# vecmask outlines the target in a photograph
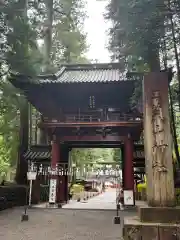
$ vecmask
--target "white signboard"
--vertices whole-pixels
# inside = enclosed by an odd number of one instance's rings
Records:
[[[57,183],[57,179],[50,179],[50,183],[49,194],[49,203],[56,203],[56,191]]]
[[[124,205],[127,206],[133,206],[134,204],[134,194],[133,190],[124,190]]]
[[[31,171],[29,172],[27,172],[27,178],[29,181],[36,180],[37,172]]]

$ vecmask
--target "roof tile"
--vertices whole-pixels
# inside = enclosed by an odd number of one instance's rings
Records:
[[[45,159],[49,159],[51,156],[51,152],[49,151],[42,152],[40,151],[33,152],[35,151],[28,150],[28,151],[23,154],[25,155],[23,155],[26,160],[34,160]]]
[[[73,83],[102,82],[109,82],[122,81],[126,80],[126,75],[120,71],[120,65],[116,63],[111,63],[113,64],[95,64],[67,65],[63,65],[57,74],[55,74],[56,78],[55,79],[47,78],[41,78],[39,81],[42,83]]]

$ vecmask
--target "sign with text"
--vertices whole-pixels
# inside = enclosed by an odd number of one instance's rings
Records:
[[[57,183],[57,179],[50,179],[50,183],[49,194],[49,203],[56,203],[56,191]]]
[[[124,205],[127,206],[133,206],[134,204],[134,194],[133,190],[124,190]]]
[[[134,151],[133,156],[135,159],[138,158],[145,158],[144,150],[136,150],[138,151]]]
[[[144,159],[145,158],[144,145],[134,145],[134,150],[133,155],[134,159]]]
[[[27,178],[29,181],[36,180],[37,172],[33,171],[29,171],[28,173],[27,171]]]

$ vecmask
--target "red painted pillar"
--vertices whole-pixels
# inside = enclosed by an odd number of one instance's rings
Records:
[[[130,135],[129,134],[125,141],[124,146],[124,153],[125,157],[124,162],[124,190],[134,190],[134,176],[133,159],[133,151],[134,151],[133,147],[133,143],[132,139]]]
[[[64,163],[61,163],[60,161],[59,165],[60,171],[59,170],[58,183],[58,187],[57,202],[59,203],[63,203],[65,202],[64,189],[65,182],[64,169]]]
[[[60,153],[60,149],[59,145],[56,140],[55,137],[52,142],[52,151],[51,162],[51,166],[52,168],[56,168],[57,165],[59,161]]]
[[[57,198],[58,203],[66,203],[68,200],[68,167],[68,154],[69,156],[68,148],[64,146],[61,146],[61,155],[59,161],[60,172],[58,180],[58,200]]]
[[[50,182],[49,197],[49,202],[50,204],[54,204],[57,202],[57,198],[58,182],[58,178],[56,170],[57,170],[56,168],[59,161],[60,151],[59,144],[58,144],[56,139],[54,135],[53,137],[52,145],[51,156],[51,167],[52,173],[50,178]]]
[[[67,204],[68,200],[68,163],[66,163],[65,166],[65,173],[64,171],[65,175],[65,191],[64,189],[65,193],[64,192],[65,195],[65,201]]]

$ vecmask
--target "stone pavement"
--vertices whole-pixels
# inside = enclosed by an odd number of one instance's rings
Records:
[[[20,219],[23,210],[21,207],[16,209],[11,209],[0,212],[0,240],[120,240],[122,232],[122,226],[113,224],[114,211],[99,211],[77,210],[55,209],[33,209],[29,210],[29,222],[21,222]],[[128,214],[133,214],[131,213],[121,212],[121,217]]]
[[[93,197],[86,201],[78,202],[73,200],[71,201],[67,204],[62,207],[65,209],[86,209],[91,210],[89,209],[108,210],[115,210],[116,208],[116,191],[114,190],[110,190],[112,191],[108,191],[97,196]]]
[[[0,212],[0,240],[122,240],[122,225],[114,225],[113,220],[116,212],[115,210],[115,192],[107,192],[103,194],[93,198],[88,201],[88,203],[70,203],[65,206],[71,205],[72,209],[40,209],[42,208],[32,209],[28,210],[29,216],[29,222],[21,222],[21,215],[23,211],[23,208],[10,209]],[[134,212],[121,211],[120,214],[123,223],[123,217],[128,215],[129,216],[134,215]],[[87,204],[88,208],[95,209],[95,211],[87,210],[83,207]],[[76,210],[77,204],[81,206],[80,210]],[[105,208],[110,211],[104,211]]]

